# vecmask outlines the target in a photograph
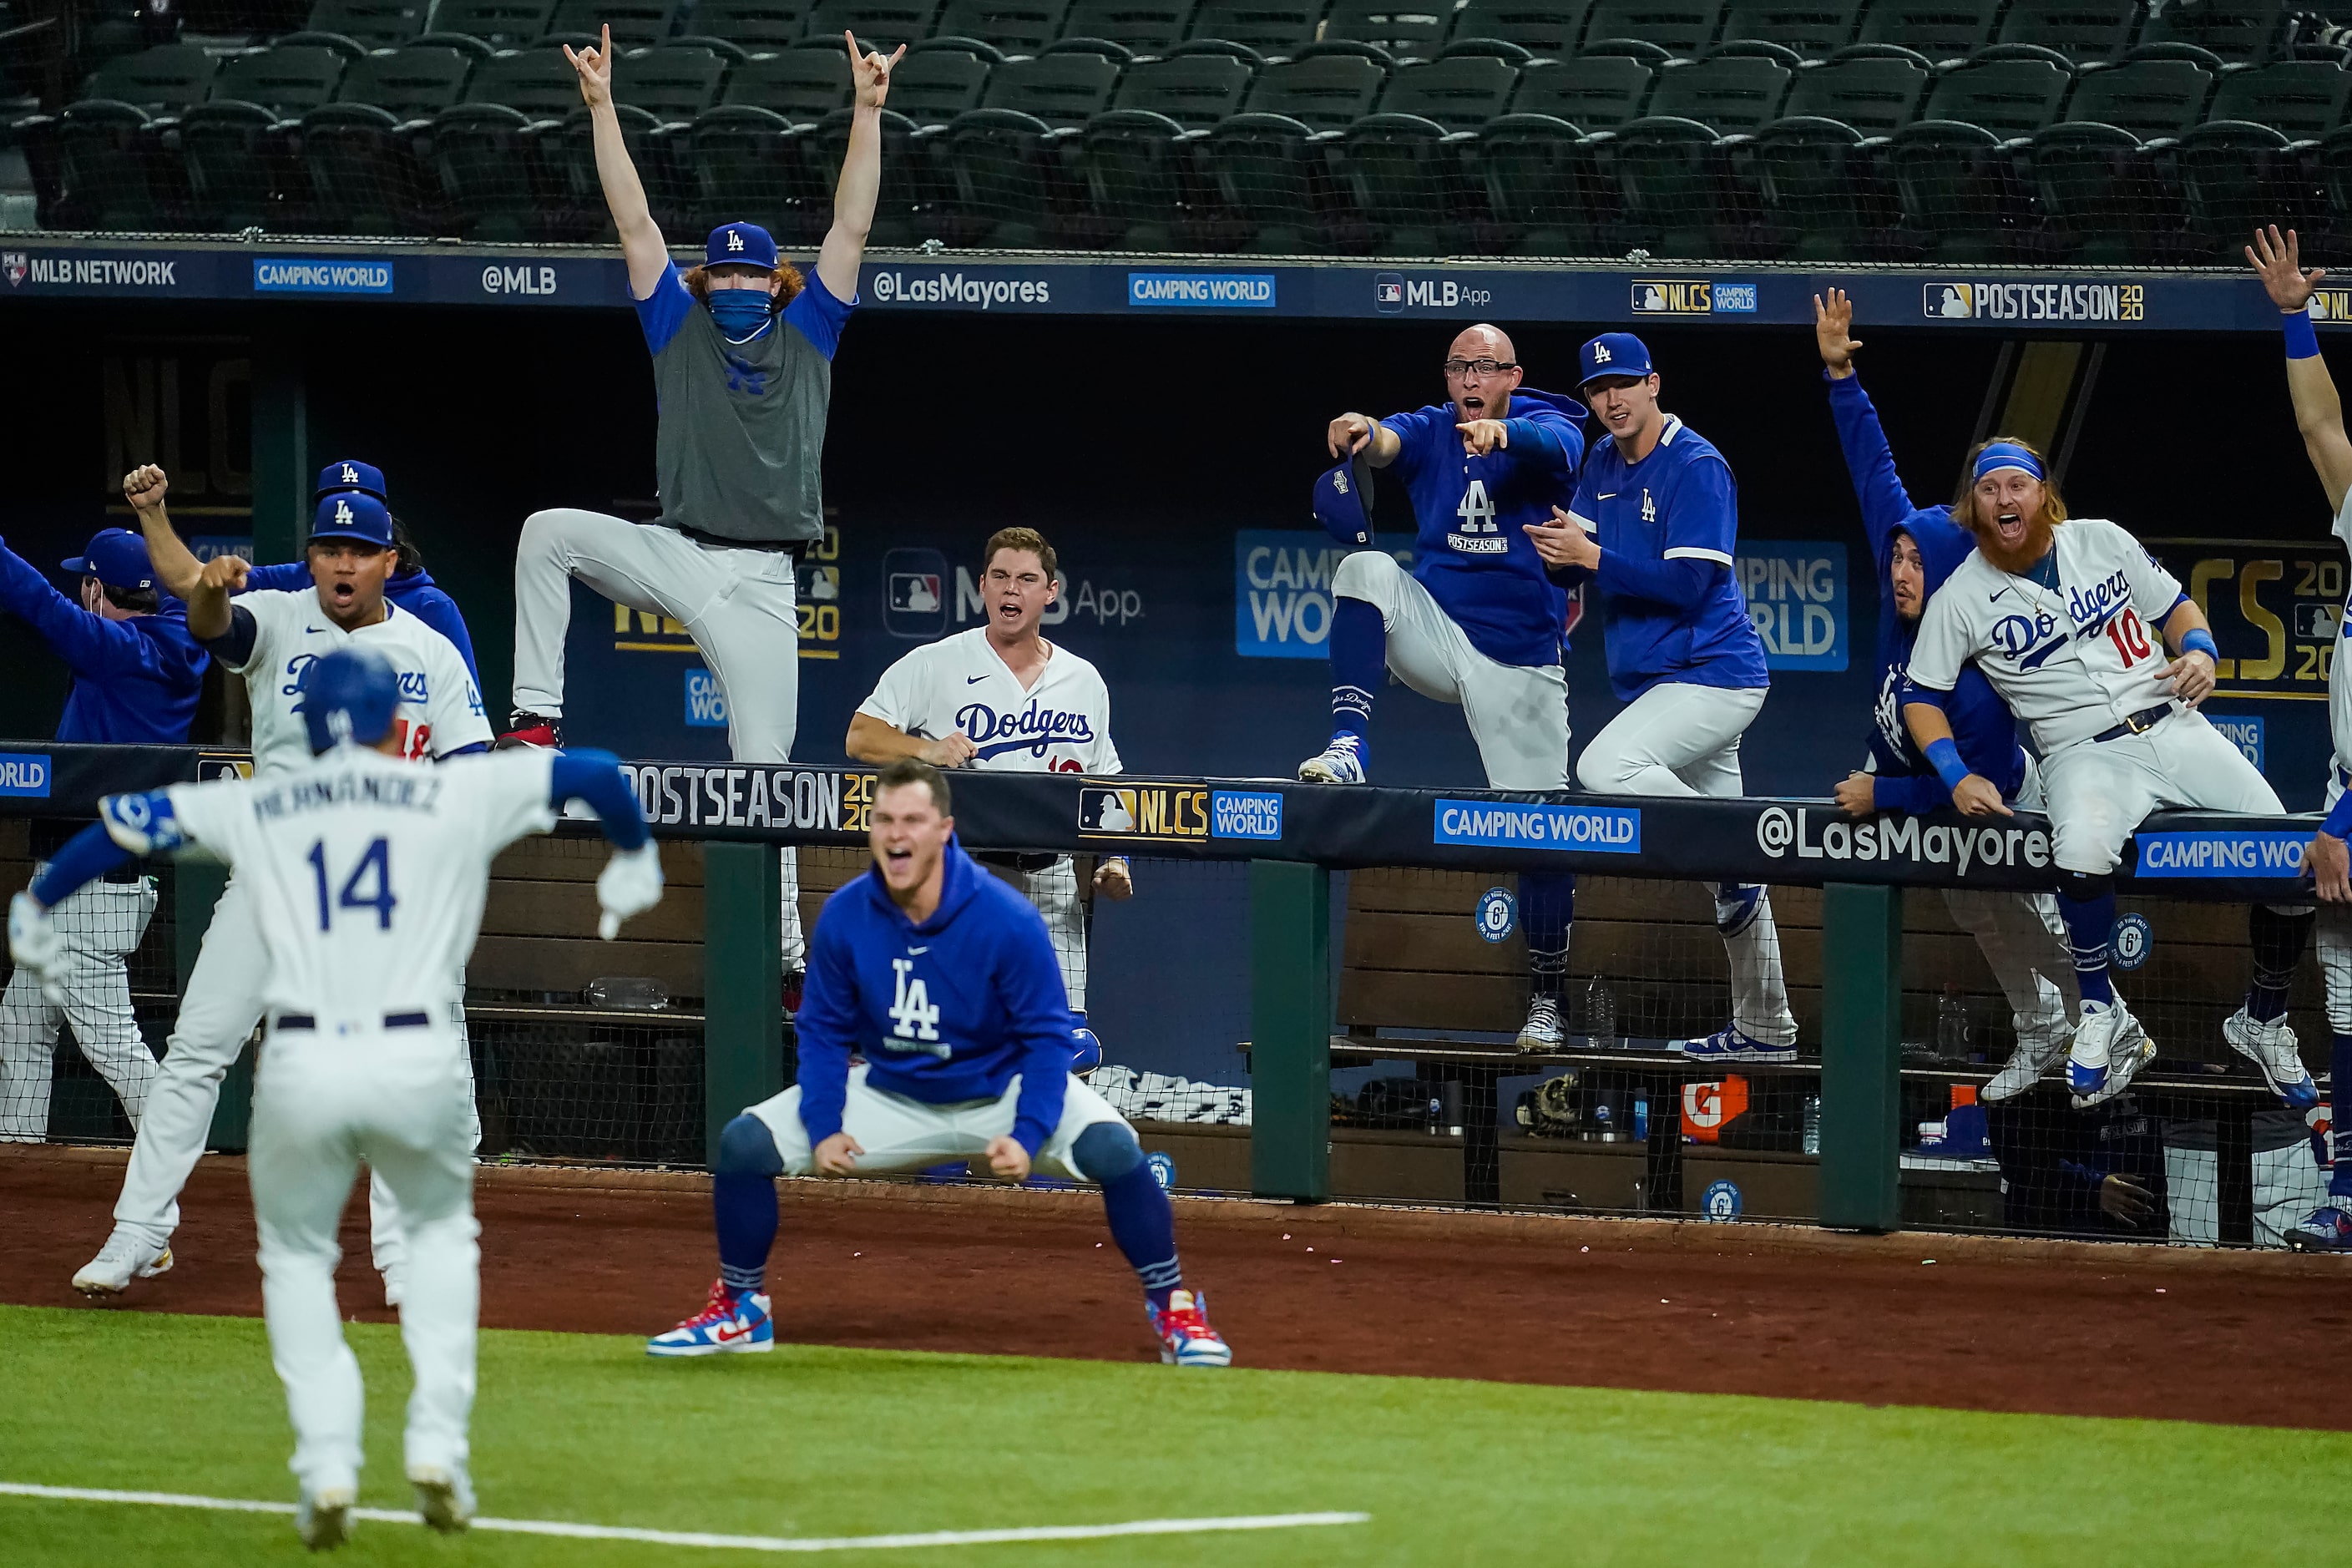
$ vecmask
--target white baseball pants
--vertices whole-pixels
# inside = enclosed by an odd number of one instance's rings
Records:
[[[1073,1012],[1086,1013],[1088,965],[1085,898],[1072,857],[1063,855],[1038,870],[1011,869],[1007,876],[1041,912],[1052,941]]]
[[[158,901],[153,883],[143,878],[132,884],[93,882],[58,904],[53,919],[63,939],[60,956],[66,1000],[62,1007],[47,1003],[35,976],[22,968],[13,973],[0,999],[0,1142],[40,1142],[47,1135],[56,1042],[61,1017],[88,1060],[114,1090],[135,1131],[157,1073],[157,1061],[140,1033],[131,999],[125,958],[141,942]]]
[[[2011,1006],[2014,1034],[2019,1045],[2051,1046],[2063,1038],[2079,1008],[2079,994],[2065,930],[2053,895],[1946,889],[1943,896],[1955,923],[1972,935]],[[2038,769],[2030,755],[2015,805],[2033,812],[2043,809],[2044,800]]]
[[[2282,804],[2260,771],[2199,711],[2179,709],[2149,730],[2104,742],[2078,741],[2042,760],[2041,772],[2053,828],[2053,859],[2061,870],[2092,876],[2110,874],[2120,863],[2122,846],[2151,813],[2163,806],[2274,816],[2283,814]]]
[[[640,524],[580,509],[555,509],[533,513],[524,523],[516,563],[516,636],[513,699],[516,708],[556,718],[563,713],[565,643],[571,613],[570,579],[630,608],[667,616],[684,626],[719,685],[727,707],[730,756],[740,763],[788,763],[796,733],[799,649],[795,563],[788,552],[704,544],[660,524]],[[796,851],[782,848],[782,954],[788,970],[803,966],[804,952],[798,900]]]
[[[471,1197],[470,1077],[464,1042],[444,1029],[418,1027],[342,1037],[295,1030],[269,1036],[258,1065],[248,1171],[257,1225],[268,1332],[297,1441],[290,1468],[308,1489],[355,1484],[362,1458],[363,1392],[358,1365],[345,1341],[334,1284],[340,1217],[362,1160],[398,1197],[407,1256],[402,1331],[415,1375],[404,1442],[407,1465],[463,1466],[468,1456],[467,1426],[475,1391],[479,1252]]]
[[[2352,906],[2321,902],[2314,934],[2325,984],[2326,1005],[2330,1031],[2335,1034],[2352,1034]],[[2344,792],[2344,773],[2341,762],[2331,761],[2322,812],[2331,811]]]
[[[866,1150],[856,1160],[859,1174],[877,1174],[921,1169],[949,1160],[983,1154],[993,1139],[1012,1134],[1022,1079],[1016,1077],[1000,1098],[942,1105],[930,1104],[867,1085],[868,1067],[859,1062],[850,1071],[842,1127]],[[1067,1084],[1062,1118],[1032,1163],[1035,1171],[1087,1181],[1075,1163],[1075,1144],[1089,1125],[1125,1122],[1118,1111],[1084,1080],[1072,1075]],[[812,1147],[800,1114],[801,1089],[796,1086],[748,1110],[770,1127],[787,1175],[805,1175],[814,1169]]]
[[[1425,587],[1383,551],[1358,551],[1344,557],[1333,574],[1332,593],[1367,602],[1381,611],[1386,633],[1387,666],[1405,685],[1427,698],[1462,706],[1491,789],[1556,790],[1567,788],[1570,729],[1567,686],[1561,666],[1525,667],[1498,663],[1478,651]]]
[[[1736,797],[1744,793],[1738,754],[1741,735],[1761,709],[1768,689],[1730,689],[1664,681],[1640,694],[1587,744],[1577,763],[1581,787],[1595,794],[1674,797]],[[1777,930],[1767,892],[1759,889],[1752,910],[1738,889],[1727,884],[1716,889],[1717,922],[1726,947],[1731,978],[1733,1022],[1752,1039],[1775,1046],[1794,1044],[1798,1028],[1789,1004]]]

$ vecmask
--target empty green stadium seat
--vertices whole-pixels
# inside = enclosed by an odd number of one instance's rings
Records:
[[[1492,40],[1526,50],[1528,58],[1563,58],[1572,54],[1584,35],[1591,0],[1472,0],[1456,14],[1450,49],[1457,49],[1468,42]]]
[[[692,16],[691,31],[695,36],[722,38],[754,53],[772,52],[788,48],[802,40],[812,0],[698,0]]]
[[[1739,43],[1761,42],[1780,46],[1801,60],[1822,60],[1852,41],[1859,25],[1861,0],[1733,0],[1722,24],[1720,49]]]
[[[1599,0],[1587,18],[1581,53],[1598,52],[1605,46],[1626,41],[1655,45],[1672,58],[1695,58],[1707,51],[1724,17],[1724,0]]]
[[[2173,0],[2150,16],[2140,35],[2143,45],[2183,44],[2209,51],[2225,64],[2258,64],[2270,58],[2277,50],[2284,27],[2285,9],[2279,0]]]
[[[347,67],[335,101],[310,110],[301,119],[300,142],[313,214],[329,232],[373,234],[441,234],[442,197],[425,155],[427,121],[461,100],[468,76],[486,51],[443,44],[419,43],[369,54]]]
[[[166,143],[177,154],[188,186],[191,223],[207,230],[235,232],[254,226],[293,233],[309,226],[308,187],[293,148],[293,121],[333,99],[348,61],[341,49],[314,43],[255,50],[229,58],[213,79],[206,103],[187,108]]]
[[[719,103],[698,115],[685,133],[687,151],[681,163],[691,178],[686,193],[688,227],[702,231],[738,218],[760,222],[786,243],[805,242],[826,219],[828,195],[811,172],[810,143],[821,121],[851,102],[852,80],[845,47],[822,40],[801,47],[752,56],[730,70]],[[883,111],[885,198],[903,177],[902,158],[894,157],[910,128],[901,115],[902,100],[922,92],[923,60],[911,56],[895,71],[890,103]],[[881,232],[889,206],[877,205],[877,231]],[[983,77],[986,67],[972,61]]]
[[[1205,0],[1189,26],[1187,38],[1223,40],[1242,44],[1268,58],[1287,58],[1315,41],[1326,0]]]
[[[1316,249],[1327,244],[1328,223],[1344,206],[1344,190],[1334,163],[1338,142],[1346,127],[1370,111],[1388,74],[1372,60],[1350,56],[1326,56],[1270,66],[1255,79],[1243,111],[1219,123],[1208,137],[1206,155],[1217,183],[1223,209],[1238,224],[1238,244],[1263,251]]]
[[[353,39],[368,49],[393,47],[410,40],[425,30],[432,0],[317,0],[305,23],[305,30],[334,34]]]
[[[950,0],[934,25],[935,40],[969,39],[984,43],[1011,57],[1027,57],[1041,54],[1061,35],[1070,0]]]
[[[1109,109],[1090,120],[1081,133],[1079,158],[1094,216],[1104,225],[1103,241],[1140,248],[1167,248],[1184,244],[1192,229],[1206,222],[1214,204],[1213,184],[1200,155],[1209,128],[1241,109],[1254,72],[1247,63],[1233,57],[1197,55],[1139,63],[1124,71]]]
[[[1866,44],[1890,44],[1912,49],[1933,62],[1961,59],[1990,44],[2001,0],[1874,0],[1865,12],[1856,42]]]
[[[1376,45],[1395,60],[1432,58],[1442,50],[1455,14],[1452,0],[1338,0],[1324,23],[1322,37],[1327,40],[1352,40]]]
[[[1013,246],[1050,243],[1083,213],[1085,186],[1077,158],[1078,136],[1085,121],[1108,108],[1120,68],[1116,61],[1091,54],[1063,53],[1009,63],[992,69],[980,107],[954,118],[942,134],[940,153],[955,180],[958,211],[969,235],[977,242]]]
[[[2050,48],[2079,66],[2116,59],[2133,44],[2143,9],[2140,0],[2015,0],[2001,21],[1995,41],[2003,44],[2030,44]]]
[[[1479,129],[1503,113],[1515,89],[1517,68],[1504,59],[1465,56],[1402,67],[1388,80],[1373,112],[1351,125],[1342,138],[1339,157],[1353,198],[1354,213],[1369,225],[1360,240],[1375,251],[1394,254],[1430,254],[1465,248],[1476,207],[1475,166],[1471,154]]]

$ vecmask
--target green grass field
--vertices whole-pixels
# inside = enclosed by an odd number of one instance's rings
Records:
[[[484,1335],[474,1463],[486,1516],[769,1536],[823,1537],[1333,1510],[1368,1511],[1369,1523],[1270,1531],[856,1552],[858,1563],[1851,1563],[2343,1562],[2347,1548],[2325,1499],[2352,1464],[2352,1435],[1406,1379],[783,1347],[765,1357],[650,1363],[636,1339],[496,1331]],[[289,1501],[290,1437],[258,1321],[0,1307],[0,1481]],[[304,1557],[285,1517],[0,1496],[0,1558],[13,1564],[247,1563]],[[338,1560],[349,1563],[721,1563],[756,1560],[736,1551],[489,1534],[443,1540],[411,1525],[365,1521]],[[404,1507],[397,1435],[407,1375],[394,1328],[352,1328],[371,1394],[363,1505]]]

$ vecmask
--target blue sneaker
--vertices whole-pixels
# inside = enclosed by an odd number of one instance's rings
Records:
[[[1098,1037],[1087,1024],[1084,1015],[1073,1013],[1074,1026],[1071,1031],[1072,1054],[1069,1070],[1073,1074],[1083,1077],[1100,1066],[1103,1060],[1102,1047]]]
[[[2119,998],[2108,1005],[2084,1001],[2070,1050],[2068,1074],[2074,1110],[2085,1110],[2118,1096],[2156,1054],[2156,1047]]]
[[[698,1356],[736,1352],[763,1352],[774,1347],[770,1298],[762,1292],[732,1293],[721,1281],[715,1281],[706,1308],[670,1331],[647,1341],[647,1354],[665,1357]]]
[[[1667,1049],[1698,1062],[1795,1062],[1798,1055],[1794,1042],[1785,1045],[1770,1045],[1748,1037],[1735,1023],[1706,1037],[1668,1041]]]
[[[2314,1211],[2300,1223],[2287,1231],[2284,1239],[2289,1248],[2301,1252],[2352,1252],[2352,1213],[2331,1203]]]

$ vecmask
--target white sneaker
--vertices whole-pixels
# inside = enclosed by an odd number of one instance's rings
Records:
[[[1362,762],[1360,738],[1352,733],[1336,733],[1324,752],[1300,764],[1297,775],[1303,782],[1335,784],[1360,784],[1365,782],[1366,775]]]
[[[2224,1025],[2224,1037],[2231,1047],[2258,1065],[2273,1092],[2290,1109],[2304,1110],[2317,1105],[2316,1086],[2299,1055],[2297,1037],[2283,1017],[2267,1024],[2253,1020],[2243,1005]]]
[[[2063,1035],[2055,1038],[2021,1039],[2000,1070],[1989,1081],[1979,1095],[1984,1101],[1996,1103],[2012,1099],[2035,1084],[2067,1055],[2066,1038]]]
[[[2154,1044],[2120,998],[2108,1005],[2084,1002],[2069,1056],[2068,1069],[2074,1109],[2083,1110],[2104,1102],[2121,1093],[2155,1054]]]
[[[150,1244],[137,1237],[119,1232],[111,1235],[99,1254],[72,1278],[72,1287],[86,1296],[96,1298],[121,1294],[132,1279],[152,1279],[170,1270],[175,1262],[168,1243]]]
[[[297,1531],[303,1543],[312,1551],[331,1550],[341,1546],[351,1536],[352,1512],[355,1503],[356,1487],[340,1486],[321,1489],[315,1492],[305,1487],[300,1494],[295,1518]]]
[[[384,1306],[388,1309],[399,1309],[404,1298],[404,1269],[392,1268],[383,1271],[382,1278]]]
[[[1538,994],[1532,997],[1527,1019],[1517,1037],[1517,1049],[1523,1053],[1542,1053],[1560,1050],[1565,1043],[1565,1033],[1557,998],[1545,994]]]
[[[476,1499],[464,1467],[411,1466],[407,1472],[424,1523],[439,1532],[451,1533],[466,1531],[475,1515]]]

